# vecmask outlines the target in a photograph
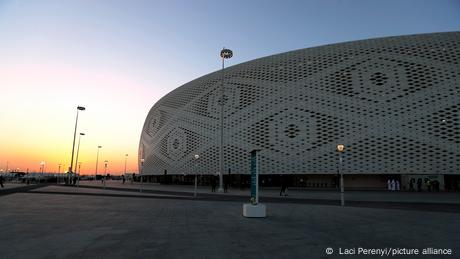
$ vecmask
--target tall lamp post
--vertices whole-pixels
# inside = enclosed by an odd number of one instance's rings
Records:
[[[140,176],[140,183],[141,181],[140,186],[140,192],[142,192],[143,180],[143,168],[145,159],[143,158],[139,161],[141,161],[141,165]]]
[[[41,171],[41,178],[43,179],[44,178],[43,174],[44,174],[45,161],[41,161],[40,163]]]
[[[60,172],[61,164],[58,164],[58,170],[57,179],[56,180],[58,184],[59,182]]]
[[[78,164],[79,152],[80,145],[81,139],[81,137],[85,135],[85,133],[79,133],[79,139],[77,149],[76,161],[76,165]],[[79,186],[80,174],[79,176],[80,172],[80,166],[77,171],[76,169],[77,181],[77,186]]]
[[[78,174],[77,183],[77,187],[79,187],[80,176],[81,170],[81,166],[82,162],[78,162],[78,169],[77,176]]]
[[[98,165],[98,161],[99,151],[101,147],[102,149],[102,146],[98,146],[97,155],[96,163],[95,176],[95,180],[97,180]]]
[[[105,160],[104,163],[105,163],[103,180],[104,186],[104,190],[106,187],[106,182],[107,172],[107,168],[108,160]]]
[[[233,52],[229,49],[226,49],[225,47],[221,50],[220,55],[222,59],[222,77],[221,84],[220,111],[221,115],[220,122],[220,157],[219,161],[220,165],[219,176],[219,185],[218,192],[224,192],[223,185],[224,157],[223,149],[224,135],[224,91],[225,93],[224,86],[224,69],[225,59],[229,59],[233,56]]]
[[[194,188],[194,196],[196,199],[197,193],[197,180],[198,160],[201,157],[197,154],[194,155],[195,163],[195,171]]]
[[[127,162],[128,154],[125,154],[125,161],[124,174],[126,177],[126,172]]]
[[[342,206],[346,205],[345,204],[344,195],[344,183],[343,176],[342,163],[343,159],[342,155],[344,151],[345,148],[343,144],[339,144],[338,146],[337,144],[337,150],[339,153],[339,165],[340,181],[341,205]]]
[[[73,141],[72,151],[71,162],[70,169],[69,167],[70,174],[73,173],[73,167],[74,155],[74,151],[76,135],[78,120],[79,111],[84,111],[85,109],[85,107],[81,106],[77,106],[76,122],[75,125]]]

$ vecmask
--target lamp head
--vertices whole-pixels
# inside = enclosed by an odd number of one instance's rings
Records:
[[[232,57],[233,55],[233,54],[232,50],[223,48],[220,53],[220,56],[225,59],[228,59]]]
[[[195,154],[194,157],[196,160],[200,158],[201,157],[197,154]]]
[[[85,107],[81,106],[78,106],[77,109],[83,111],[85,110]]]
[[[338,144],[337,147],[337,151],[339,152],[343,152],[345,147],[344,146],[343,144]]]

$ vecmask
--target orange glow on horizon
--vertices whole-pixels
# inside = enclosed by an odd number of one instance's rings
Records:
[[[40,161],[45,161],[45,172],[56,173],[61,163],[61,172],[67,171],[70,165],[77,104],[86,107],[86,111],[80,111],[75,146],[74,160],[77,154],[79,132],[86,133],[81,139],[79,158],[82,174],[95,174],[97,145],[104,146],[100,151],[98,173],[104,172],[104,161],[109,160],[107,173],[115,175],[123,174],[125,166],[125,154],[129,154],[126,168],[126,172],[138,172],[137,151],[140,134],[145,118],[155,100],[144,93],[148,84],[144,82],[137,82],[127,75],[115,71],[109,72],[104,69],[59,66],[55,64],[41,64],[43,65],[0,66],[0,83],[2,95],[2,108],[0,112],[1,129],[0,140],[0,170],[6,171],[7,167],[12,170],[40,172]],[[73,167],[77,169],[78,164]]]

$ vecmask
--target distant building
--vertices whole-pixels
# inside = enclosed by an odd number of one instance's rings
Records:
[[[261,149],[261,173],[265,182],[275,179],[281,174],[293,174],[292,186],[333,188],[336,183],[338,156],[336,149],[337,143],[345,144],[343,169],[348,187],[385,187],[387,179],[399,179],[406,190],[410,177],[437,180],[447,187],[459,180],[460,168],[460,32],[447,32],[382,38],[335,44],[298,50],[266,57],[233,66],[225,69],[224,158],[225,172],[237,176],[248,175],[250,167],[249,152],[254,146]],[[145,158],[143,170],[144,175],[171,176],[194,174],[216,174],[219,170],[219,143],[221,71],[216,71],[188,83],[172,91],[156,103],[147,116],[140,139],[139,158]],[[201,155],[198,162],[193,159],[195,154]]]

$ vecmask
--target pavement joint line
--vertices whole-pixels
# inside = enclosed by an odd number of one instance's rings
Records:
[[[165,194],[172,195],[189,195],[194,192],[174,191],[155,190],[143,189],[142,192],[147,193]],[[139,192],[139,188],[128,188],[112,187],[106,186],[105,190],[111,190],[129,192]],[[97,189],[101,190],[102,188],[98,186],[83,185],[79,185],[79,188],[84,188]],[[65,186],[68,187],[76,187],[74,186]],[[232,196],[236,196],[238,195],[234,195]],[[240,196],[243,197],[245,196]]]
[[[192,200],[196,200],[192,197],[180,196],[171,196],[149,195],[131,195],[121,194],[99,193],[79,193],[75,192],[53,191],[44,191],[38,190],[40,191],[34,191],[31,193],[42,194],[57,194],[66,195],[87,196],[94,196],[111,197],[142,198],[164,199],[173,199]]]

